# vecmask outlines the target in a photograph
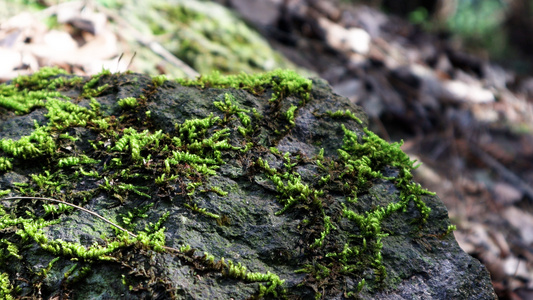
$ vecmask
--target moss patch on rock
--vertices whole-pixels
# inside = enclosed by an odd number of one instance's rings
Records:
[[[128,15],[133,24],[147,32],[156,35],[157,40],[168,50],[199,72],[203,74],[216,70],[226,73],[269,71],[278,68],[296,68],[287,59],[272,49],[267,41],[258,33],[227,8],[214,2],[193,0],[176,0],[169,3],[157,1],[147,1],[130,5],[125,5],[119,9],[123,15]]]
[[[225,77],[215,73],[192,80],[167,81],[164,77],[104,72],[89,79],[62,74],[57,69],[45,69],[31,76],[21,77],[0,87],[0,192],[2,196],[0,215],[0,265],[1,293],[15,297],[54,297],[60,295],[76,298],[173,298],[177,299],[254,298],[379,298],[392,294],[425,292],[435,298],[464,296],[475,291],[489,297],[494,296],[485,269],[459,249],[452,236],[446,210],[433,194],[412,181],[411,170],[416,166],[396,144],[387,143],[365,128],[366,118],[360,109],[334,93],[323,81],[305,79],[291,71],[278,70],[252,76],[244,74]],[[438,280],[422,290],[417,280],[432,272]]]

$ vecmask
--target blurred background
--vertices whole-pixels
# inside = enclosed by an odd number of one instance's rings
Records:
[[[0,0],[0,82],[8,81],[18,75],[31,73],[44,66],[57,66],[78,75],[96,74],[104,68],[114,72],[133,71],[152,75],[165,74],[170,78],[193,77],[216,70],[226,73],[259,72],[280,68],[294,69],[306,76],[320,77],[328,81],[334,90],[364,108],[369,117],[371,129],[388,141],[404,141],[403,150],[423,164],[416,172],[416,180],[437,193],[448,208],[450,217],[458,229],[455,234],[460,246],[487,266],[500,299],[533,299],[533,34],[533,0],[359,0],[230,0],[202,1],[198,0],[144,1],[123,0],[57,1]]]

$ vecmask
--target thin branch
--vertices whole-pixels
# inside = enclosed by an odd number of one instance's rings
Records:
[[[17,196],[13,197],[9,197],[0,199],[0,201],[4,201],[4,200],[8,201],[19,200],[38,200],[51,202],[60,203],[70,206],[92,215],[113,226],[125,232],[134,238],[137,238],[137,235],[130,231],[121,227],[98,214],[93,211],[87,209],[77,205],[60,200],[51,198],[37,197],[20,197]],[[174,252],[181,253],[181,251],[175,248],[170,247],[166,246],[162,246],[163,249]]]
[[[61,200],[51,198],[37,197],[28,197],[17,196],[13,197],[9,197],[0,199],[0,201],[6,200],[10,200],[10,201],[19,199],[22,200],[38,200],[59,203],[70,206],[90,214],[119,229],[127,233],[134,238],[138,238],[136,237],[138,236],[116,224],[100,215],[94,212],[84,208],[71,203],[66,202]]]
[[[16,196],[14,197],[9,197],[0,199],[0,201],[4,201],[4,200],[8,201],[19,200],[38,200],[51,202],[60,203],[70,206],[82,211],[90,214],[117,228],[128,234],[133,238],[137,238],[137,235],[125,229],[109,220],[98,214],[92,211],[71,203],[66,202],[61,200],[51,198],[39,197],[30,197]],[[181,253],[181,251],[175,248],[170,247],[166,246],[162,246],[163,249],[174,252]]]

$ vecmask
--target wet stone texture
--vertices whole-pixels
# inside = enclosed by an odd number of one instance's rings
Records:
[[[101,75],[94,88],[109,84],[94,96],[100,109],[95,111],[82,88],[86,81],[57,89],[70,98],[64,100],[95,112],[86,123],[59,128],[51,117],[47,106],[34,107],[29,113],[18,113],[0,105],[2,141],[19,139],[35,130],[34,119],[54,139],[53,150],[20,157],[4,149],[0,154],[11,162],[12,166],[0,171],[0,188],[4,197],[27,196],[54,198],[83,207],[136,234],[136,238],[79,209],[46,213],[41,200],[16,199],[2,200],[0,274],[9,281],[4,285],[13,297],[27,297],[87,299],[248,299],[252,298],[329,299],[495,299],[488,273],[479,262],[462,251],[448,230],[450,224],[446,209],[437,196],[415,190],[410,193],[400,179],[407,165],[382,159],[372,154],[391,150],[378,144],[368,152],[348,150],[350,143],[364,144],[366,117],[360,108],[334,93],[324,81],[313,80],[309,98],[299,93],[282,93],[276,101],[270,101],[275,86],[267,84],[260,90],[185,86],[169,81],[157,86],[150,77],[137,74]],[[60,160],[68,157],[89,157],[90,162],[59,166]],[[118,246],[101,255],[83,255],[92,248],[109,249],[114,242]],[[135,97],[138,104],[132,107],[118,105],[119,99]],[[350,110],[356,118],[330,113]],[[96,119],[107,120],[107,129],[97,125]],[[138,136],[125,140],[132,127]],[[420,202],[431,210],[425,218]],[[143,137],[152,137],[160,131],[160,136],[143,143]],[[370,171],[362,167],[349,170],[349,165],[366,165]],[[208,123],[191,125],[191,120],[202,120]],[[82,252],[70,251],[74,245],[82,247]],[[339,148],[352,156],[341,158]],[[37,139],[30,141],[38,148],[43,146]],[[221,102],[238,110],[224,109]],[[287,116],[293,106],[294,118]],[[350,142],[348,131],[356,136]]]

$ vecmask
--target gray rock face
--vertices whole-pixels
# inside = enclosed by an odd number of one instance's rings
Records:
[[[207,78],[202,82],[172,82],[137,74],[103,74],[92,81],[42,74],[43,84],[35,84],[30,78],[2,86],[0,104],[0,192],[3,197],[33,196],[57,199],[91,211],[130,232],[126,232],[82,210],[44,200],[8,198],[0,201],[0,271],[3,296],[52,298],[60,296],[76,299],[247,299],[251,298],[326,299],[496,299],[486,268],[459,248],[449,229],[448,213],[438,198],[409,180],[413,164],[397,145],[389,145],[364,129],[366,118],[363,112],[318,80],[308,81],[286,71],[269,73],[260,77]],[[12,104],[25,89],[50,93],[59,90],[64,99],[55,94],[41,95],[40,102],[24,102],[26,108]],[[61,86],[49,84],[59,77],[68,81]],[[265,80],[254,85],[250,79]]]

